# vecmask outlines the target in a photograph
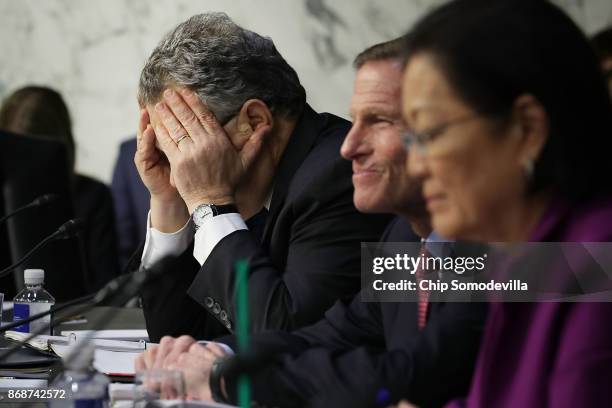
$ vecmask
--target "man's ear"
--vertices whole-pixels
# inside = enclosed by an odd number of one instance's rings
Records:
[[[272,113],[266,104],[262,101],[258,99],[250,99],[244,103],[237,117],[235,133],[232,138],[232,142],[237,149],[241,150],[249,139],[254,133],[259,133],[265,130],[266,132],[273,127],[273,117]]]
[[[521,135],[521,141],[519,157],[519,165],[526,166],[529,162],[533,163],[537,160],[548,139],[550,128],[548,115],[543,105],[534,96],[527,94],[518,96],[514,104],[514,114],[515,120]]]

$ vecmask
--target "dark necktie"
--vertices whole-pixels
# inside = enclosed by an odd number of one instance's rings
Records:
[[[269,211],[264,207],[261,211],[251,217],[245,222],[247,226],[259,244],[261,243]]]

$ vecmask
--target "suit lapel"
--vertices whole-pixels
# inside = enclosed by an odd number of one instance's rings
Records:
[[[262,243],[268,243],[270,240],[274,224],[283,205],[292,179],[295,173],[302,163],[310,151],[320,133],[321,129],[324,125],[324,118],[318,114],[307,104],[292,134],[289,139],[287,146],[278,166],[273,184],[273,194],[267,219],[263,234],[263,238]]]

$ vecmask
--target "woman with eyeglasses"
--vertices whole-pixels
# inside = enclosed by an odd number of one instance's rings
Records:
[[[435,231],[448,238],[493,242],[543,241],[548,242],[612,242],[612,162],[609,158],[609,140],[612,136],[612,119],[610,103],[594,52],[585,36],[559,8],[544,0],[458,0],[443,6],[422,19],[407,36],[403,94],[403,115],[411,130],[402,136],[409,148],[408,171],[423,179],[423,191]],[[612,303],[543,303],[493,303],[469,396],[451,403],[451,407],[612,407]],[[532,273],[556,273],[552,270]]]

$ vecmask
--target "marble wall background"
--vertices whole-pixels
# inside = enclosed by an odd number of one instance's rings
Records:
[[[273,38],[279,50],[297,71],[308,93],[309,102],[317,109],[346,116],[353,75],[351,62],[356,53],[371,44],[392,38],[403,33],[423,12],[445,0],[260,0],[256,2],[248,0],[108,0],[104,1],[52,0],[0,0],[0,98],[25,84],[44,84],[59,90],[64,96],[72,113],[77,144],[77,170],[109,182],[119,142],[134,133],[137,117],[135,94],[138,77],[145,59],[164,33],[191,15],[206,11],[225,11],[241,25]],[[612,3],[608,0],[557,0],[587,32],[591,33],[612,22]]]

